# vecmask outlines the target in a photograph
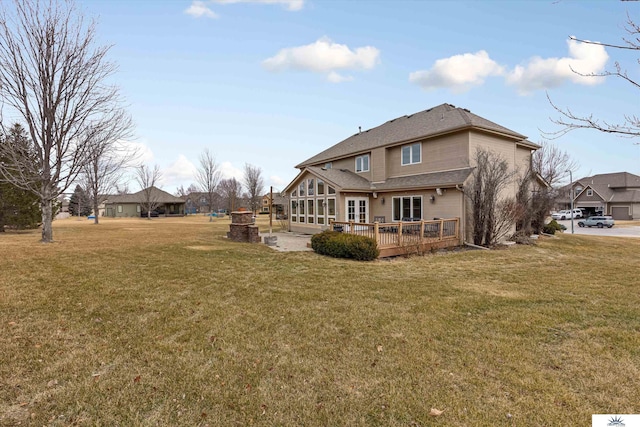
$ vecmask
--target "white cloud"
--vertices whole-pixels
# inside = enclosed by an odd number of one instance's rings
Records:
[[[569,56],[560,58],[546,58],[534,57],[524,66],[516,66],[514,70],[507,75],[507,83],[517,87],[518,91],[522,94],[526,94],[536,90],[553,88],[568,82],[585,85],[595,85],[603,82],[605,77],[589,77],[588,74],[597,74],[603,72],[609,57],[603,46],[584,43],[574,40],[568,40]]]
[[[360,47],[353,50],[346,45],[334,43],[327,37],[323,37],[315,42],[307,45],[282,49],[274,56],[265,60],[261,63],[267,70],[275,72],[291,69],[296,70],[309,71],[324,74],[328,80],[335,83],[352,79],[349,77],[344,77],[338,74],[335,70],[365,70],[372,69],[380,60],[380,52],[377,48],[370,46]]]
[[[196,166],[183,155],[181,153],[175,162],[166,168],[162,169],[162,173],[161,184],[168,186],[179,186],[186,183],[192,182],[194,179],[196,171]]]
[[[243,177],[243,170],[237,168],[232,165],[232,163],[227,161],[220,164],[220,169],[223,179],[236,178],[236,180],[241,181]]]
[[[502,75],[504,72],[504,68],[490,58],[486,51],[481,50],[475,53],[467,53],[437,60],[431,69],[418,71],[410,73],[409,81],[419,85],[426,90],[430,90],[440,88],[448,88],[455,92],[463,92],[469,89],[473,86],[481,85],[486,77]]]
[[[269,177],[271,184],[276,187],[284,186],[288,182],[284,182],[286,181],[280,177],[276,175],[273,175]]]
[[[196,18],[204,17],[213,19],[218,18],[218,15],[208,7],[204,1],[194,0],[192,3],[184,12],[185,13],[192,16]]]
[[[145,141],[127,141],[121,140],[116,144],[116,149],[121,156],[130,158],[133,164],[138,164],[143,163],[148,164],[154,161],[154,153]]]
[[[280,4],[284,6],[287,10],[292,11],[298,11],[302,9],[304,5],[304,0],[211,0],[212,3],[225,4],[247,3],[270,4]]]
[[[350,76],[343,76],[335,72],[336,71],[331,71],[327,76],[327,80],[330,82],[335,83],[339,83],[347,81],[352,81],[354,77]]]

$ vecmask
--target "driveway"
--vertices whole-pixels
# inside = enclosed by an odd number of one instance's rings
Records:
[[[586,227],[579,227],[577,223],[581,219],[574,219],[574,234],[604,236],[627,237],[633,237],[640,238],[640,226],[619,226],[619,224],[614,225],[612,228],[601,228],[594,227],[590,228]],[[567,227],[566,233],[571,233],[571,220],[561,220],[557,222]]]

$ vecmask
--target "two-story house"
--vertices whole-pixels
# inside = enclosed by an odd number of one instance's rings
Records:
[[[391,120],[377,127],[357,133],[296,166],[301,171],[284,190],[289,199],[289,225],[292,232],[315,233],[327,228],[330,221],[351,221],[359,223],[384,223],[442,218],[460,218],[460,242],[467,238],[470,231],[467,202],[463,192],[472,175],[474,158],[477,148],[489,149],[501,156],[513,169],[524,172],[530,166],[532,152],[540,147],[520,134],[461,108],[448,104],[443,104],[430,109]],[[515,196],[517,185],[516,181],[505,191],[507,196]]]
[[[574,202],[574,207],[582,209],[586,216],[597,214],[609,215],[618,220],[625,220],[640,219],[640,176],[625,172],[617,172],[595,175],[581,178],[566,186],[559,189],[560,196],[558,199],[557,204],[560,209],[568,209],[571,205],[571,193],[573,188]]]

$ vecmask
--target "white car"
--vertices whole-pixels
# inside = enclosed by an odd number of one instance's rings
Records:
[[[582,218],[583,214],[581,209],[573,209],[573,211],[569,210],[562,210],[551,215],[552,219],[557,220],[562,220],[574,218]]]

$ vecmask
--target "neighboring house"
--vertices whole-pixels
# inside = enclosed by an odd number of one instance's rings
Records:
[[[142,206],[144,198],[143,194],[143,190],[136,193],[117,195],[107,195],[104,201],[105,217],[141,217],[147,214]],[[166,192],[155,187],[151,187],[151,197],[158,203],[152,215],[165,216],[183,216],[185,213],[185,202],[182,198],[174,196]]]
[[[209,206],[209,197],[208,193],[204,192],[190,192],[185,198],[185,206],[186,212],[190,214],[201,213],[207,213],[215,211],[214,207]],[[220,200],[220,196],[216,193],[214,193],[214,199],[213,201],[214,205]]]
[[[273,196],[273,211],[278,218],[286,217],[287,213],[288,202],[286,198],[278,194],[274,193]],[[262,202],[260,212],[263,213],[269,213],[270,197],[271,197],[269,192],[262,197]]]
[[[582,178],[573,182],[573,186],[568,185],[559,189],[560,195],[556,206],[561,209],[569,209],[571,205],[571,187],[574,191],[574,208],[580,208],[584,210],[586,216],[594,215],[598,213],[612,216],[617,220],[623,220],[640,219],[640,176],[625,172],[600,174]]]
[[[476,115],[465,109],[448,104],[443,104],[431,109],[391,120],[377,127],[356,134],[297,165],[300,172],[284,190],[290,201],[289,223],[291,231],[313,233],[326,229],[331,221],[352,221],[356,223],[391,223],[439,218],[456,218],[461,230],[456,236],[460,243],[470,238],[471,227],[468,222],[468,209],[463,190],[472,177],[476,148],[488,149],[502,156],[512,168],[523,173],[530,167],[532,154],[539,146],[527,140],[525,136]],[[516,181],[503,192],[507,196],[515,196],[517,185]]]

